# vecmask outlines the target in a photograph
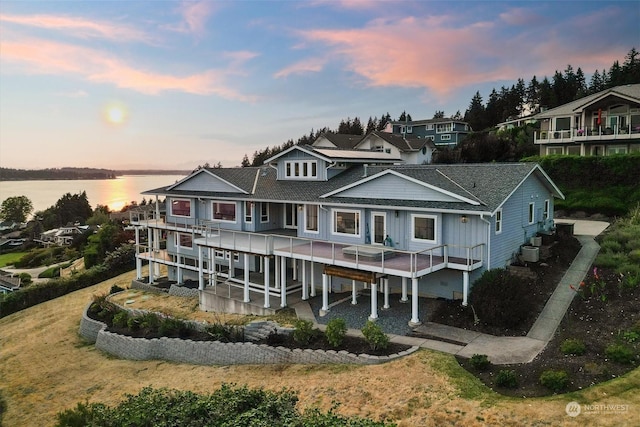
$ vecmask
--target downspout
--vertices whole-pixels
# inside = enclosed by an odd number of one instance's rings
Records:
[[[488,225],[487,240],[487,266],[488,266],[487,270],[491,269],[491,222],[488,220],[484,218],[484,214],[480,214],[480,219]]]

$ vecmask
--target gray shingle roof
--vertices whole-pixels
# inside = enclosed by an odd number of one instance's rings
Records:
[[[342,134],[335,133],[331,132],[326,132],[319,136],[319,138],[323,136],[334,144],[337,148],[346,149],[353,149],[363,137],[362,135]]]
[[[368,135],[374,135],[388,142],[403,152],[420,150],[423,146],[428,145],[435,147],[430,138],[407,137],[399,134],[393,134],[388,132],[374,131]]]
[[[419,208],[445,210],[464,210],[482,212],[494,212],[530,173],[535,173],[545,181],[544,175],[535,163],[492,163],[487,164],[419,165],[369,166],[367,170],[367,178],[389,169],[407,177],[432,185],[464,198],[478,201],[479,205],[453,202],[408,200],[390,200],[371,198],[347,198],[336,195],[325,197],[321,196],[362,180],[364,176],[364,167],[360,165],[349,168],[328,181],[277,181],[276,176],[276,169],[266,166],[258,168],[213,169],[211,172],[236,185],[251,192],[257,172],[258,176],[254,194],[197,191],[169,190],[165,187],[145,192],[144,194],[152,194],[186,196],[197,196],[227,199],[243,199],[259,201],[290,202],[315,202],[327,204],[389,206],[403,208]],[[553,185],[548,183],[549,189],[555,192]]]

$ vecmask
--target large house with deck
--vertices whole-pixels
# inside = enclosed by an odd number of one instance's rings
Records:
[[[370,304],[369,318],[374,320],[383,315],[391,294],[412,305],[410,325],[420,324],[418,296],[458,299],[466,306],[471,284],[484,270],[508,266],[532,237],[553,227],[554,198],[564,196],[537,163],[425,165],[406,165],[391,153],[305,146],[294,146],[266,160],[262,167],[198,169],[177,183],[143,193],[166,201],[166,213],[157,209],[135,214],[131,219],[136,233],[138,281],[159,281],[160,265],[166,266],[170,281],[198,283],[201,309],[264,314],[297,301],[321,296],[321,315],[330,309],[330,294],[344,291],[353,304]],[[142,264],[149,262],[149,277],[142,277]]]
[[[384,131],[390,133],[414,138],[429,139],[434,143],[436,147],[454,147],[464,139],[472,130],[468,123],[461,120],[450,118],[436,118],[411,121],[392,121],[386,124]]]
[[[622,154],[640,151],[640,84],[629,84],[608,89],[540,113],[534,117],[540,122],[540,131],[535,134],[534,143],[540,147],[540,155],[560,154],[580,156]]]

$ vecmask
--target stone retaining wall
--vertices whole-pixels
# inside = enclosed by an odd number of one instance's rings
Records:
[[[121,358],[133,360],[166,360],[181,363],[187,363],[203,365],[266,364],[326,364],[330,363],[367,365],[382,363],[402,357],[417,351],[419,347],[413,347],[405,351],[389,356],[356,355],[345,351],[294,349],[245,342],[241,343],[222,343],[218,341],[196,341],[173,338],[134,338],[106,331],[106,324],[92,319],[87,314],[89,304],[83,313],[79,332],[86,340],[95,343],[96,348]]]

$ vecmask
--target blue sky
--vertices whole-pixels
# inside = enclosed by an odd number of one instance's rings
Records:
[[[243,155],[302,136],[312,129],[337,126],[341,118],[358,116],[363,120],[389,112],[394,119],[405,109],[415,119],[431,118],[437,109],[451,115],[465,110],[478,89],[486,102],[491,89],[514,84],[517,78],[549,77],[569,64],[584,71],[588,79],[594,70],[608,69],[615,59],[622,61],[632,47],[640,48],[640,1],[399,1],[341,0],[315,1],[13,1],[1,0],[0,5],[0,167],[23,168],[78,166],[114,168],[170,168],[191,169],[206,162],[237,167]]]

